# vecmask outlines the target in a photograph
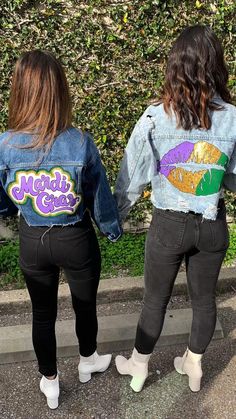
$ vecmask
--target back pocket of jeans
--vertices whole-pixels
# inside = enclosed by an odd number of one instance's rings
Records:
[[[25,236],[20,235],[20,253],[19,257],[20,265],[23,268],[29,268],[36,267],[38,263],[38,250],[40,242],[40,240]]]
[[[186,223],[186,219],[179,219],[173,215],[167,216],[157,213],[156,218],[156,233],[157,241],[164,247],[168,248],[177,249],[181,247],[183,241],[185,230]]]
[[[209,221],[209,226],[211,234],[212,244],[212,248],[216,251],[221,251],[226,250],[229,246],[229,233],[227,223],[225,220],[218,219],[214,221]]]

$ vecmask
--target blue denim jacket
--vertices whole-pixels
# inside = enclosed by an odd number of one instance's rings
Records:
[[[45,226],[73,224],[81,220],[86,209],[90,209],[91,215],[101,232],[107,236],[110,240],[114,241],[122,234],[115,200],[112,195],[98,151],[92,139],[88,133],[84,133],[74,128],[69,128],[56,138],[49,153],[42,158],[42,151],[18,148],[23,145],[28,144],[32,141],[32,135],[6,132],[0,136],[0,180],[7,194],[19,209],[28,224],[32,226]]]
[[[136,201],[147,184],[151,182],[152,188],[151,201],[156,208],[167,209],[186,212],[191,211],[202,214],[205,219],[216,220],[218,200],[222,195],[222,185],[225,177],[225,184],[229,189],[236,191],[236,108],[217,97],[213,101],[223,105],[223,109],[211,113],[212,125],[209,130],[195,129],[189,131],[176,127],[176,119],[173,114],[170,118],[165,112],[162,104],[149,106],[136,124],[126,149],[116,184],[115,193],[121,220],[124,220],[130,208]]]

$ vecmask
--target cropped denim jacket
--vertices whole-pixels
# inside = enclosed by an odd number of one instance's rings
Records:
[[[130,208],[136,201],[147,184],[151,182],[152,190],[151,199],[153,204],[156,208],[167,209],[185,212],[192,211],[202,214],[203,218],[215,220],[217,215],[217,207],[219,199],[222,195],[222,186],[224,181],[226,187],[235,192],[236,188],[236,107],[226,103],[218,95],[213,101],[221,105],[222,109],[211,113],[212,126],[209,130],[195,129],[189,131],[176,127],[176,120],[174,113],[170,118],[165,112],[162,104],[149,106],[136,124],[126,149],[116,184],[115,193],[121,220],[124,220]]]
[[[85,211],[89,209],[92,217],[100,230],[104,234],[114,242],[121,234],[116,203],[112,195],[98,151],[90,135],[74,128],[70,128],[57,136],[49,153],[42,158],[42,151],[31,149],[19,148],[30,143],[33,139],[31,134],[5,132],[0,137],[0,180],[7,194],[19,209],[28,224],[32,226],[45,226],[74,224],[82,219]]]

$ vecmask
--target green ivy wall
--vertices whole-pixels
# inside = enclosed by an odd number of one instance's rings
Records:
[[[230,73],[229,86],[235,98],[236,93],[235,60],[235,34],[233,25],[235,21],[236,5],[235,1],[184,1],[138,0],[130,1],[108,0],[85,1],[59,0],[38,1],[30,0],[1,0],[0,25],[0,130],[5,130],[7,125],[7,107],[11,74],[14,63],[22,51],[39,48],[53,51],[61,60],[65,67],[72,94],[74,110],[74,124],[93,133],[109,175],[110,181],[114,183],[122,154],[134,124],[152,98],[157,97],[162,84],[166,58],[173,41],[185,26],[200,23],[210,25],[223,42]],[[142,218],[143,210],[148,207],[148,200],[143,199],[133,213],[135,219]],[[235,211],[234,198],[231,194],[228,199],[230,212]]]

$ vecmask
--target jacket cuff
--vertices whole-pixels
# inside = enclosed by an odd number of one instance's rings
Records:
[[[119,239],[122,235],[123,233],[123,229],[120,234],[117,236],[116,236],[113,234],[109,234],[107,237],[110,241],[114,243],[119,240]]]

